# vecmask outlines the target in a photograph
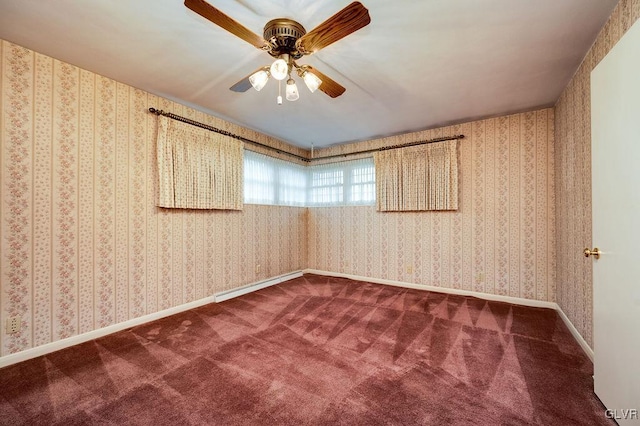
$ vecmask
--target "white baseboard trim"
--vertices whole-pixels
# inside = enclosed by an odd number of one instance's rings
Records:
[[[202,306],[208,304],[218,302],[225,300],[297,277],[302,276],[302,271],[297,271],[292,273],[283,275],[247,285],[239,288],[226,291],[191,302],[139,317],[116,324],[46,344],[16,353],[0,357],[0,368],[24,361],[89,341],[152,321]]]
[[[60,350],[149,322],[208,304],[221,302],[299,277],[306,273],[328,276],[340,277],[386,285],[476,297],[487,300],[498,301],[526,306],[550,308],[556,310],[573,336],[592,362],[594,358],[594,352],[577,330],[557,303],[483,293],[465,290],[422,285],[412,283],[368,277],[310,269],[285,274],[238,288],[220,292],[208,297],[106,327],[22,351],[18,353],[0,357],[0,368]]]
[[[556,309],[558,313],[573,336],[586,354],[593,363],[594,360],[594,352],[592,348],[588,344],[564,312],[559,305],[556,304],[557,308]]]
[[[215,294],[215,302],[221,302],[227,300],[249,293],[274,285],[296,278],[301,277],[303,273],[302,271],[297,271],[285,274],[262,281],[249,284],[245,286],[221,292]]]
[[[366,277],[343,273],[337,273],[326,271],[311,269],[305,269],[304,273],[347,278],[362,281],[408,288],[460,295],[471,296],[487,300],[498,301],[520,305],[534,307],[541,307],[555,309],[557,308],[557,304],[553,302],[535,300],[506,296],[497,295],[467,290],[447,288],[412,283],[385,279]]]
[[[438,287],[398,281],[366,277],[343,273],[338,273],[312,269],[307,269],[302,272],[307,273],[327,276],[342,277],[362,281],[408,288],[453,294],[477,297],[482,299],[510,303],[525,306],[550,308],[556,310],[571,333],[585,353],[593,363],[594,356],[594,352],[575,327],[558,304],[554,302],[542,301],[507,296],[503,296],[465,290]]]

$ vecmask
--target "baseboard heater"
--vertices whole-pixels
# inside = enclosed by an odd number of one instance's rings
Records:
[[[297,271],[270,278],[266,280],[253,283],[241,287],[228,290],[214,294],[215,300],[216,303],[231,299],[252,292],[302,276],[302,271]]]

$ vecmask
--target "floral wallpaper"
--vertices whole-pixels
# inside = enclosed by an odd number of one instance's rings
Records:
[[[363,276],[555,302],[554,161],[554,112],[552,108],[529,112],[319,150],[317,157],[460,134],[466,135],[459,142],[459,210],[454,212],[377,212],[375,206],[314,208],[309,210],[309,264],[312,269],[339,272]]]
[[[315,151],[320,156],[462,133],[467,136],[459,143],[460,179],[460,208],[458,212],[378,213],[373,206],[312,208],[246,205],[243,212],[172,210],[156,208],[155,149],[156,117],[146,112],[152,106],[188,117],[301,156],[309,155],[306,151],[167,100],[4,41],[0,41],[0,321],[3,327],[7,318],[21,317],[23,329],[17,334],[0,333],[0,357],[205,297],[217,292],[295,270],[309,268],[548,301],[557,301],[587,342],[592,345],[592,267],[579,254],[591,241],[591,212],[590,129],[590,72],[640,15],[640,0],[621,0],[554,109],[545,109]]]
[[[556,138],[555,142],[556,194],[557,203],[556,214],[557,286],[557,302],[588,344],[592,346],[592,310],[593,298],[592,261],[582,256],[582,250],[586,247],[592,247],[591,196],[591,150],[590,73],[622,36],[640,17],[640,0],[621,0],[605,25],[571,81],[563,92],[556,105]]]
[[[214,293],[307,267],[306,229],[308,216],[304,208],[246,205],[243,212],[171,210],[154,207],[157,195],[155,146],[157,117],[146,111],[151,106],[179,114],[297,154],[305,152],[276,140],[21,47],[0,40],[0,97],[2,104],[0,119],[0,284],[0,355],[6,355],[209,296]],[[18,334],[5,334],[4,323],[10,317],[20,317],[23,327]]]

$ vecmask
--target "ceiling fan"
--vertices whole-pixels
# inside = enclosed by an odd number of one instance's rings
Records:
[[[345,92],[345,88],[313,67],[305,64],[300,65],[295,61],[306,55],[310,55],[360,29],[369,24],[371,20],[367,9],[359,2],[353,2],[307,33],[302,24],[287,18],[279,18],[271,20],[265,25],[263,37],[257,35],[216,8],[203,0],[185,0],[185,6],[208,20],[256,47],[267,52],[276,59],[271,65],[259,68],[232,86],[230,90],[243,93],[252,87],[259,91],[265,86],[271,76],[280,81],[288,77],[286,87],[286,99],[292,101],[298,100],[299,94],[295,82],[290,76],[294,70],[303,80],[312,93],[318,89],[334,99]],[[282,104],[282,98],[279,93],[277,100],[278,104]]]

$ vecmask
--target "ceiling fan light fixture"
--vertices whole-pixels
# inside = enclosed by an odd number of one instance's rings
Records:
[[[251,86],[260,91],[266,83],[264,74],[258,71],[265,71],[280,82],[286,79],[294,66],[300,78],[311,66],[301,67],[294,62],[306,55],[310,55],[344,38],[370,24],[371,18],[366,8],[358,1],[354,1],[308,32],[300,23],[288,18],[277,18],[270,21],[264,26],[263,37],[256,34],[204,0],[184,0],[185,6],[197,14],[262,51],[266,51],[275,61],[272,65],[261,68],[230,87],[233,92],[245,92]],[[332,98],[341,96],[347,89],[315,69],[304,81],[312,93],[322,86],[321,91]],[[253,76],[252,82],[248,80]]]
[[[292,78],[287,79],[286,94],[286,99],[289,101],[295,101],[299,99],[299,94],[297,86],[295,82]]]
[[[268,71],[264,70],[260,70],[250,76],[249,80],[252,86],[256,91],[260,91],[264,87],[268,81],[270,75]]]
[[[277,80],[282,80],[286,78],[289,73],[289,66],[286,60],[281,57],[281,58],[275,60],[270,68],[271,75]]]
[[[314,93],[319,87],[322,83],[322,80],[314,74],[308,71],[305,71],[302,77],[307,87],[310,91],[312,93]]]

